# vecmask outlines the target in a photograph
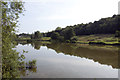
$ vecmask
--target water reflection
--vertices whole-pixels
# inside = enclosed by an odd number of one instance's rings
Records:
[[[33,42],[35,43],[31,43],[31,44],[34,48],[35,49],[39,50],[42,44],[38,42]]]
[[[24,56],[26,57],[25,62],[27,62],[34,59],[37,61],[36,64],[37,68],[36,68],[29,70],[28,69],[21,71],[22,78],[117,78],[118,76],[118,47],[112,46],[104,46],[92,45],[78,44],[64,43],[60,43],[42,42],[35,42],[31,43],[23,42],[19,42],[15,49],[19,52],[21,52],[23,49],[29,52]],[[25,45],[22,45],[23,44]]]
[[[35,68],[29,68],[20,70],[21,77],[22,76],[26,76],[30,74],[28,73],[36,73],[37,71],[37,67],[33,67]]]
[[[97,46],[92,46],[86,45],[88,46],[78,44],[64,43],[51,43],[47,44],[49,43],[33,42],[35,43],[28,43],[32,45],[33,48],[34,46],[34,49],[39,50],[41,46],[46,46],[51,49],[55,50],[58,54],[60,53],[64,53],[66,55],[70,55],[77,56],[83,58],[91,59],[95,61],[95,62],[99,62],[101,64],[111,65],[113,68],[119,68],[118,63],[118,52],[117,48],[119,47],[112,47],[112,48],[108,50],[109,49],[100,49],[95,47]],[[27,43],[19,43],[22,44],[29,44]],[[112,46],[108,46],[106,47],[110,47]],[[99,47],[101,47],[100,45]]]
[[[98,62],[102,64],[105,64],[110,65],[114,68],[119,68],[118,63],[118,51],[116,50],[114,51],[102,49],[103,50],[99,49],[94,49],[94,46],[93,49],[90,49],[85,47],[79,46],[81,45],[69,44],[60,43],[58,44],[54,43],[52,44],[48,44],[47,47],[50,48],[54,49],[57,53],[60,53],[61,52],[65,54],[72,55],[80,57],[89,58],[87,59],[92,59],[96,62]]]

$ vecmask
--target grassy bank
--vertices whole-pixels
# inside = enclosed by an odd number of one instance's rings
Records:
[[[114,37],[114,34],[97,34],[95,35],[87,35],[81,36],[77,36],[77,43],[86,44],[97,44],[110,45],[117,45],[118,44],[119,46],[118,39],[117,37]]]
[[[50,41],[52,39],[49,37],[43,37],[39,39],[37,39],[25,38],[17,38],[16,41]]]
[[[75,43],[84,44],[94,44],[107,45],[120,45],[119,41],[118,43],[118,38],[113,35],[115,34],[97,34],[93,35],[88,35],[76,36],[77,40]],[[22,38],[15,39],[18,41],[26,41],[30,42],[39,41],[51,41],[51,38],[49,37],[43,37],[39,39]]]

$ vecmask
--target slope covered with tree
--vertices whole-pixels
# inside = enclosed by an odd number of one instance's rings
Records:
[[[63,42],[74,42],[78,41],[79,36],[86,36],[99,34],[99,37],[101,37],[101,35],[115,35],[111,37],[112,38],[119,38],[120,36],[120,15],[113,15],[112,17],[102,18],[100,20],[88,23],[84,24],[83,23],[71,26],[68,26],[64,28],[58,27],[54,30],[49,32],[44,33],[40,33],[39,31],[34,32],[34,34],[28,34],[24,35],[22,34],[25,38],[26,36],[26,35],[33,40],[38,40],[39,38],[39,40],[43,37],[51,37],[52,40]],[[109,41],[114,41],[115,43],[119,41],[115,39],[115,40],[113,39]],[[106,42],[107,40],[108,42],[108,36],[105,37],[107,37],[106,40],[102,40]],[[21,36],[21,34],[17,35],[20,36]],[[109,38],[110,40],[110,36]],[[89,43],[88,41],[87,43]],[[90,40],[91,42],[91,39]]]
[[[120,35],[120,15],[113,15],[112,17],[104,18],[103,18],[98,21],[94,21],[92,24],[92,22],[85,24],[81,23],[83,24],[72,25],[74,26],[68,26],[65,28],[59,28],[61,27],[56,28],[56,30],[46,33],[47,37],[53,36],[55,32],[60,36],[62,36],[60,37],[65,39],[63,40],[70,40],[73,36],[77,35],[76,36],[86,35],[99,34],[115,34],[116,37],[119,37]],[[57,38],[52,38],[55,39]]]

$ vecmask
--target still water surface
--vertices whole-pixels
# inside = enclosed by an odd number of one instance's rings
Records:
[[[63,43],[57,44],[50,44],[44,45],[37,43],[36,45],[34,44],[24,44],[26,45],[19,44],[16,46],[16,50],[19,52],[21,52],[24,50],[29,52],[24,54],[26,58],[25,61],[27,62],[30,60],[34,60],[34,58],[37,62],[36,63],[37,68],[32,71],[30,71],[24,72],[27,74],[22,73],[21,77],[24,78],[118,78],[118,69],[117,64],[118,56],[117,51],[107,50],[95,49],[91,49],[83,47],[77,47],[76,45],[72,44],[67,44]]]

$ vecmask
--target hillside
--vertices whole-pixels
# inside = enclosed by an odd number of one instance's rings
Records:
[[[61,28],[58,29],[57,27],[56,30],[54,30],[50,32],[46,33],[49,38],[53,32],[58,32],[61,36],[63,33],[64,32],[71,28],[72,30],[73,28],[73,32],[74,31],[76,36],[84,35],[97,34],[115,34],[117,30],[120,30],[120,15],[113,15],[112,17],[104,18],[103,18],[98,21],[94,21],[93,23],[91,22],[87,24],[82,24],[84,23],[71,26],[68,26],[64,28],[59,29]]]
[[[33,32],[35,33],[33,34],[23,34],[25,33],[17,35],[18,38],[20,38],[19,41],[22,37],[22,41],[25,37],[25,41],[26,40],[31,39],[32,41],[36,40],[38,41],[42,40],[43,42],[42,38],[43,40],[43,37],[45,42],[47,38],[48,40],[46,41],[50,40],[49,41],[53,40],[63,42],[79,43],[100,44],[104,44],[109,45],[107,44],[112,45],[110,44],[120,45],[119,43],[120,41],[118,39],[120,36],[120,15],[114,15],[111,17],[103,18],[97,21],[92,22],[85,24],[83,24],[83,23],[71,26],[68,26],[64,28],[58,27],[54,30],[50,32],[44,33],[40,33],[40,31]],[[26,39],[27,38],[28,36],[28,39]]]

